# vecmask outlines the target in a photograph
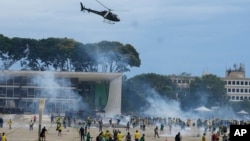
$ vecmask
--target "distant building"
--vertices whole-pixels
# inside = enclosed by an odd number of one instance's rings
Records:
[[[194,82],[195,77],[190,76],[176,75],[171,75],[169,76],[172,82],[176,84],[177,88],[180,90],[189,88],[190,85],[193,80]]]
[[[245,69],[243,65],[241,63],[239,67],[235,66],[235,68],[234,69],[230,69],[226,70],[226,74],[225,78],[221,78],[225,81],[225,86],[229,100],[231,101],[235,101],[250,100],[250,78],[246,78],[245,71]]]
[[[190,75],[185,73],[186,74],[176,75],[171,75],[169,76],[172,82],[176,85],[177,89],[176,94],[176,100],[178,101],[180,97],[180,95],[185,95],[185,94],[187,90],[188,89],[189,89],[191,82],[194,81],[195,77],[191,76]]]
[[[33,113],[38,111],[38,99],[42,98],[46,98],[45,105],[45,111],[52,113],[63,113],[68,110],[75,109],[83,109],[82,103],[92,103],[92,109],[100,111],[100,110],[104,111],[108,114],[121,114],[121,93],[122,73],[109,73],[75,72],[56,72],[34,71],[0,71],[0,112],[9,112],[7,113],[16,112],[29,112]],[[85,97],[82,99],[80,98]]]
[[[243,64],[238,65],[240,66],[234,65],[234,69],[228,69],[227,68],[225,77],[221,78],[225,83],[225,87],[226,89],[227,95],[230,101],[235,101],[250,100],[250,78],[246,78],[245,72],[245,68]],[[191,82],[196,78],[189,75],[170,75],[170,79],[175,83],[178,89],[178,92],[176,92],[180,94],[183,92],[181,91],[189,88],[191,83]],[[211,73],[204,72],[203,75],[207,75]]]

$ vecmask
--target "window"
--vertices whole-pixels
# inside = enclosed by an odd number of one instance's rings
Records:
[[[231,92],[231,88],[228,88],[228,92]]]
[[[240,91],[242,94],[244,90],[242,89],[240,89]]]
[[[243,100],[243,96],[240,96],[240,100]]]
[[[5,97],[6,95],[6,88],[4,87],[0,87],[0,96]]]
[[[228,85],[231,85],[231,81],[228,81]]]
[[[39,89],[34,89],[34,93],[35,97],[40,98],[41,96],[41,90]]]
[[[20,92],[20,88],[14,88],[14,97],[19,97]]]
[[[238,81],[235,83],[238,85],[241,83]]]
[[[244,81],[241,81],[241,85],[244,85]]]
[[[33,99],[34,95],[34,89],[33,88],[29,88],[28,90],[27,97],[32,97]]]
[[[232,100],[235,100],[235,96],[232,96]]]
[[[5,76],[1,76],[0,79],[0,85],[6,85],[6,77]]]
[[[245,89],[245,93],[248,93],[248,89]]]
[[[245,85],[248,85],[248,81],[245,81]]]
[[[235,92],[235,89],[233,87],[232,92]]]
[[[14,91],[14,89],[12,88],[7,88],[7,97],[13,97]]]
[[[236,89],[237,94],[239,91],[239,89]]]
[[[14,85],[20,85],[21,79],[21,77],[14,77]]]
[[[22,88],[21,91],[21,96],[23,97],[27,97],[28,89],[26,88]]]
[[[236,100],[239,100],[239,96],[236,96]]]
[[[235,85],[235,81],[232,81],[232,85]]]
[[[7,85],[13,85],[14,79],[15,78],[9,78],[7,81]]]

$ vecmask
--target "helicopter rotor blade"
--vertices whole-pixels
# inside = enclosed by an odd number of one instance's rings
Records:
[[[110,9],[102,3],[100,1],[96,0],[98,3],[110,11],[113,11]]]

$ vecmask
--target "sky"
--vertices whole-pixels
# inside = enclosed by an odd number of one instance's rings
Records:
[[[250,0],[134,0],[100,0],[104,5],[113,10],[119,17],[121,21],[115,24],[110,24],[104,23],[102,17],[88,12],[84,13],[80,11],[80,1],[84,4],[86,8],[101,11],[106,9],[94,0],[26,0],[22,1],[18,0],[0,0],[0,33],[10,38],[15,37],[38,39],[43,39],[51,37],[60,38],[71,38],[82,43],[96,43],[102,41],[117,41],[126,44],[131,44],[137,51],[140,54],[141,64],[140,68],[131,68],[131,71],[124,74],[130,77],[144,73],[155,73],[164,75],[179,74],[183,72],[189,73],[193,76],[200,76],[205,72],[213,74],[224,78],[226,69],[233,68],[233,64],[245,64],[246,76],[250,74]]]

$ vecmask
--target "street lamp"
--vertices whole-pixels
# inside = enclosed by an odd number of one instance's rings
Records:
[[[38,103],[39,101],[39,123],[38,136],[38,140],[40,141],[40,137],[41,127],[42,118],[43,112],[45,105],[45,99],[39,99]]]

